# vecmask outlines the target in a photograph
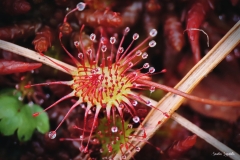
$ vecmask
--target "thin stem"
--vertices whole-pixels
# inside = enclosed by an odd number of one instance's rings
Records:
[[[151,81],[145,80],[137,80],[140,84],[144,84],[156,87],[156,88],[161,89],[165,91],[170,92],[177,95],[181,96],[187,99],[202,103],[207,104],[221,106],[227,106],[236,107],[240,107],[240,101],[221,101],[208,99],[202,98],[192,95],[186,93],[176,89],[160,84]]]

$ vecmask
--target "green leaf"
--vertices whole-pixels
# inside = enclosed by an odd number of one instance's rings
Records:
[[[14,134],[15,130],[19,127],[19,117],[15,116],[17,117],[11,118],[7,118],[1,119],[0,124],[0,130],[3,134],[7,136],[10,135]]]
[[[1,89],[0,92],[0,96],[6,95],[9,96],[13,97],[13,96],[18,98],[19,97],[21,96],[21,92],[18,90],[14,89],[4,88],[5,89]]]
[[[48,116],[46,112],[42,112],[43,110],[40,106],[36,105],[34,105],[34,112],[41,112],[41,114],[39,116],[35,117],[36,122],[36,126],[37,130],[41,133],[45,133],[49,131],[49,129],[50,129]]]
[[[44,133],[46,133],[49,129],[49,120],[47,115],[40,106],[39,106],[35,104],[23,104],[22,101],[19,101],[16,95],[14,95],[8,94],[12,92],[5,92],[4,94],[0,94],[0,132],[4,135],[8,136],[9,135],[13,135],[16,130],[17,130],[17,134],[20,141],[26,141],[30,139],[35,129],[36,128],[39,132]],[[31,115],[36,112],[41,112],[40,116],[34,117]]]
[[[0,119],[5,118],[11,117],[15,116],[19,108],[18,105],[19,107],[19,102],[16,98],[7,96],[3,95],[5,96],[0,96]]]

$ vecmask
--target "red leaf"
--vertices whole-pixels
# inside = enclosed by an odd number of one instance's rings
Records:
[[[187,151],[193,147],[195,145],[197,136],[195,135],[191,136],[190,136],[183,140],[179,141],[178,140],[175,144],[174,142],[174,145],[167,149],[167,152],[166,152],[169,157],[172,158],[178,158],[182,155]]]
[[[31,8],[30,4],[27,1],[23,0],[2,0],[0,3],[3,13],[4,12],[11,15],[15,15],[27,13]]]
[[[187,29],[189,29],[188,32],[188,37],[191,45],[192,51],[194,55],[194,59],[196,63],[201,59],[200,49],[199,42],[199,31],[193,30],[190,29],[195,28],[199,29],[205,18],[206,14],[210,9],[210,7],[207,1],[202,0],[198,0],[200,1],[197,1],[193,4],[188,12],[187,17]]]
[[[4,60],[0,60],[0,75],[9,74],[15,73],[28,71],[38,68],[43,64],[39,63],[30,63],[15,61]]]
[[[183,33],[182,25],[180,21],[177,17],[178,16],[173,15],[169,15],[166,19],[164,25],[164,33],[166,37],[167,42],[168,42],[175,51],[180,52],[184,46],[185,45],[185,41]]]
[[[106,27],[116,27],[122,24],[122,18],[119,13],[111,11],[112,10],[94,10],[88,9],[90,10],[85,10],[82,12],[76,12],[75,14],[79,22],[79,24],[87,24],[93,27],[101,26]]]
[[[36,33],[36,36],[32,43],[34,44],[35,48],[35,50],[41,53],[46,52],[51,45],[51,44],[53,40],[53,32],[48,26],[44,26],[40,31]]]
[[[20,39],[25,39],[30,36],[34,35],[41,26],[41,24],[39,23],[33,23],[29,21],[24,21],[24,22],[16,24],[9,26],[5,26],[0,28],[0,38],[1,40],[12,41]]]

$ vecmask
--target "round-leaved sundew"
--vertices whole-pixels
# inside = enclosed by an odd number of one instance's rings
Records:
[[[124,129],[124,121],[123,119],[124,109],[128,111],[131,114],[133,123],[139,123],[140,119],[137,115],[136,111],[134,107],[137,105],[137,101],[144,103],[148,106],[151,106],[151,102],[143,100],[140,95],[133,92],[132,89],[144,89],[147,87],[152,93],[154,87],[144,84],[139,83],[139,81],[149,79],[149,76],[155,72],[155,69],[146,63],[140,68],[134,71],[133,68],[141,59],[146,59],[148,56],[147,49],[156,45],[155,41],[151,39],[157,35],[157,30],[153,29],[150,31],[148,37],[143,40],[138,46],[131,50],[134,41],[136,41],[139,37],[139,33],[134,33],[132,37],[132,41],[126,49],[122,47],[123,42],[130,29],[129,27],[126,27],[123,32],[123,36],[115,54],[113,48],[117,40],[116,37],[110,37],[108,41],[112,47],[108,48],[106,44],[106,37],[101,37],[97,49],[93,47],[86,50],[79,51],[77,58],[73,57],[61,43],[63,48],[77,66],[77,70],[71,70],[59,64],[63,68],[72,75],[73,79],[72,81],[62,81],[37,84],[24,86],[27,88],[38,85],[43,85],[60,84],[69,85],[74,91],[63,97],[47,108],[46,107],[45,111],[51,108],[60,102],[64,100],[75,96],[79,98],[77,102],[72,106],[55,130],[49,132],[49,138],[54,139],[57,134],[57,130],[68,116],[73,109],[83,103],[87,103],[84,118],[84,130],[86,127],[86,123],[89,111],[94,107],[96,109],[92,126],[95,126],[100,110],[105,108],[108,121],[115,118],[110,113],[116,114],[111,110],[117,110],[122,120],[123,127]],[[67,15],[72,12],[84,10],[86,4],[80,2],[77,7],[68,13],[64,19],[64,23],[67,23]],[[81,146],[80,148],[84,148],[84,151],[87,151],[88,145],[92,135],[94,127],[92,127],[88,140],[86,147]],[[80,45],[83,50],[81,38],[73,44],[78,48]],[[90,36],[90,40],[94,43],[97,37],[93,32]],[[110,127],[112,132],[117,132],[117,127]],[[106,51],[110,49],[110,55],[107,56]],[[37,116],[41,113],[33,113],[33,116]],[[60,32],[59,37],[61,42],[62,33]],[[83,131],[82,140],[85,136]],[[141,73],[143,69],[146,73]],[[84,25],[81,29],[81,33],[84,27]],[[112,123],[116,123],[114,119]],[[51,60],[54,63],[58,63]]]
[[[133,44],[139,37],[139,33],[134,33],[132,37],[132,41],[125,49],[123,46],[124,39],[130,30],[127,26],[123,32],[123,36],[118,45],[116,50],[112,49],[117,45],[117,40],[115,36],[108,38],[101,36],[96,50],[93,44],[97,41],[97,36],[93,32],[89,37],[92,43],[89,48],[84,48],[81,37],[80,37],[79,41],[75,41],[74,44],[77,49],[82,48],[77,57],[73,57],[63,45],[61,41],[63,34],[61,31],[59,34],[59,38],[63,48],[76,65],[77,69],[75,70],[71,70],[42,54],[41,55],[58,65],[71,74],[73,79],[70,81],[62,81],[45,83],[25,86],[25,88],[38,85],[44,85],[61,84],[70,86],[72,88],[72,92],[57,101],[47,108],[46,107],[45,111],[51,108],[63,100],[73,97],[78,97],[78,99],[72,107],[71,107],[55,130],[49,132],[49,138],[54,139],[57,135],[57,130],[75,107],[80,106],[84,103],[84,106],[86,104],[85,110],[83,130],[81,137],[82,141],[80,148],[81,151],[86,152],[88,151],[88,147],[94,130],[97,126],[98,120],[98,116],[101,111],[105,111],[107,116],[107,120],[109,123],[109,131],[114,134],[120,132],[122,129],[122,134],[125,138],[125,129],[124,114],[126,111],[131,115],[133,123],[140,123],[140,118],[137,114],[135,107],[137,107],[138,102],[142,103],[161,112],[165,117],[169,117],[169,114],[153,106],[150,100],[146,100],[139,94],[132,91],[135,90],[149,90],[151,94],[156,88],[165,90],[184,97],[190,99],[204,103],[220,105],[239,105],[239,102],[227,103],[203,99],[184,93],[175,89],[152,82],[149,80],[151,75],[155,73],[155,68],[148,63],[144,63],[141,68],[135,69],[134,68],[142,59],[146,59],[148,56],[147,49],[156,45],[155,41],[151,39],[157,35],[157,30],[155,29],[150,30],[149,35],[141,42],[137,46],[133,48]],[[71,13],[77,11],[83,11],[86,5],[85,3],[81,2],[77,4],[76,8],[72,10],[65,16],[63,24],[67,24],[67,16]],[[90,131],[86,129],[88,116],[93,111],[94,113],[92,126]],[[121,118],[122,128],[117,125],[115,120],[116,114]],[[82,25],[80,33],[84,30],[84,25]],[[37,116],[41,113],[34,113],[33,116]],[[84,131],[90,132],[86,135]],[[125,143],[126,148],[128,148],[127,143]],[[108,150],[112,150],[110,145]],[[139,150],[138,146],[134,146]],[[164,73],[166,70],[162,70]]]

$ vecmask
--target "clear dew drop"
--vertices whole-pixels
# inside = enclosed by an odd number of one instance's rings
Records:
[[[145,67],[145,69],[149,68],[150,64],[149,66],[149,63],[145,63],[143,66],[144,69]]]
[[[56,137],[56,131],[50,131],[48,135],[49,138],[51,139],[55,139]]]
[[[80,42],[78,41],[74,41],[75,48],[76,46],[77,48],[80,44]]]
[[[132,124],[128,124],[128,128],[131,129],[133,128]]]
[[[156,29],[152,29],[149,33],[149,34],[151,37],[155,37],[157,34],[157,30]]]
[[[126,155],[122,155],[121,158],[124,160],[127,158]]]
[[[135,78],[138,74],[137,72],[136,72],[134,72],[132,73]]]
[[[94,69],[92,69],[91,72],[92,74],[96,74],[96,70]]]
[[[137,106],[138,102],[135,100],[133,100],[132,104],[133,106]]]
[[[147,106],[151,106],[151,101],[149,100],[147,100],[146,103]]]
[[[132,61],[131,63],[130,61],[128,64],[129,67],[132,67],[133,65]]]
[[[83,53],[78,53],[78,58],[81,59],[83,58]]]
[[[113,44],[116,42],[116,38],[114,37],[110,37],[110,43]]]
[[[129,26],[128,28],[127,26],[124,31],[125,34],[129,32],[130,30]]]
[[[141,119],[137,116],[135,116],[134,118],[133,116],[133,121],[134,123],[138,123],[140,120]]]
[[[118,51],[118,53],[123,53],[124,49],[123,47],[120,47]]]
[[[33,106],[34,104],[31,100],[28,104],[29,106]]]
[[[132,85],[133,88],[136,88],[137,87],[137,83],[134,82]]]
[[[139,152],[140,151],[140,147],[136,146],[138,147],[135,147],[136,152]]]
[[[23,97],[21,96],[19,96],[18,99],[19,101],[23,101]]]
[[[155,72],[155,68],[154,67],[150,67],[149,69],[149,73],[154,73]]]
[[[149,47],[155,47],[156,45],[156,41],[153,40],[149,42]]]
[[[96,73],[100,71],[100,68],[98,67],[95,69]]]
[[[100,42],[102,43],[100,44],[105,44],[106,39],[104,38],[106,37],[101,37]]]
[[[50,94],[46,94],[45,97],[45,98],[49,99],[47,98],[50,98]]]
[[[155,90],[155,87],[153,86],[151,86],[150,89],[149,89],[152,94]]]
[[[142,59],[146,59],[148,56],[148,55],[145,51],[142,55]]]
[[[100,143],[98,139],[94,138],[93,141],[94,144],[99,144]]]
[[[107,50],[106,44],[105,46],[104,44],[101,48],[101,49],[102,52],[106,52]]]
[[[139,34],[138,33],[134,33],[133,38],[132,36],[133,40],[137,40],[139,38]]]
[[[111,61],[111,57],[109,55],[107,58],[107,61]]]
[[[124,104],[120,103],[119,106],[122,110],[124,108]]]
[[[114,127],[111,127],[111,131],[114,133],[115,133],[119,130],[118,129],[116,126],[112,126]]]
[[[84,109],[86,108],[85,104],[80,104],[81,108]]]
[[[76,7],[78,10],[79,11],[83,11],[85,9],[86,5],[85,3],[81,2],[77,4]]]
[[[39,102],[39,104],[42,104],[44,101],[44,99],[40,99]]]
[[[92,53],[92,49],[88,48],[87,51],[86,51],[88,55],[91,55]]]
[[[142,55],[142,51],[141,50],[137,50],[139,51],[136,51],[136,56],[141,56]]]
[[[80,140],[83,140],[83,135],[80,135],[79,139],[80,137]]]
[[[91,33],[90,38],[90,40],[94,41],[96,39],[96,35],[93,33]]]

